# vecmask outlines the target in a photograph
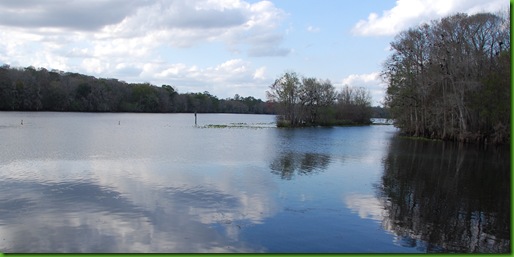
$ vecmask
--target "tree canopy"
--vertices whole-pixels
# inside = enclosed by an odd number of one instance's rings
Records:
[[[279,115],[278,126],[290,126],[294,127],[303,126],[330,125],[352,125],[371,124],[370,120],[372,113],[370,92],[363,88],[353,88],[346,86],[338,93],[329,80],[321,80],[316,78],[304,77],[300,78],[295,72],[286,72],[272,84],[267,92],[267,97],[269,101],[276,104],[276,110]]]
[[[405,134],[432,138],[465,141],[492,142],[510,142],[510,91],[511,87],[510,44],[510,21],[508,15],[503,16],[487,13],[480,13],[474,15],[458,14],[438,20],[401,32],[391,44],[392,53],[384,64],[382,75],[388,84],[385,104],[389,108],[396,125]]]
[[[0,110],[5,111],[67,111],[90,112],[158,112],[167,113],[171,112],[236,113],[269,114],[274,113],[273,106],[253,97],[242,97],[237,94],[233,98],[219,99],[208,92],[198,93],[185,93],[181,94],[171,85],[156,86],[149,83],[128,83],[114,79],[97,78],[81,74],[31,67],[23,68],[15,68],[5,65],[0,68]]]

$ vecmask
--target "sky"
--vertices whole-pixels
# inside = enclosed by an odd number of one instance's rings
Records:
[[[114,78],[131,83],[149,83],[159,86],[164,84],[171,85],[181,93],[206,91],[220,98],[232,97],[236,94],[266,99],[266,91],[273,82],[286,72],[293,71],[302,76],[330,80],[338,90],[344,86],[364,87],[371,92],[373,106],[381,105],[387,85],[379,78],[383,63],[391,53],[389,46],[396,34],[411,27],[457,13],[497,12],[509,9],[508,0],[368,0],[351,1],[327,0],[160,0],[1,0],[0,5],[0,63],[18,67],[32,66],[90,75],[101,78]]]

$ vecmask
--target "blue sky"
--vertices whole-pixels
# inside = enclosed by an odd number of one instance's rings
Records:
[[[0,63],[18,67],[34,66],[81,73],[106,78],[116,78],[129,82],[148,82],[156,85],[171,84],[181,93],[207,91],[221,98],[232,97],[236,94],[265,99],[265,93],[271,83],[286,71],[294,71],[303,76],[330,80],[338,89],[345,85],[367,88],[371,93],[374,105],[381,105],[386,86],[380,79],[381,65],[389,54],[389,44],[397,33],[410,27],[459,12],[471,14],[482,11],[496,12],[508,9],[510,2],[503,0],[368,0],[352,1],[330,0],[281,0],[271,1],[249,0],[77,0],[1,0],[0,5]]]

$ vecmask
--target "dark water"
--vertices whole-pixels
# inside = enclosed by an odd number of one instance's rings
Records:
[[[464,145],[397,138],[395,128],[391,126],[377,126],[340,128],[278,129],[273,127],[274,116],[260,115],[198,114],[198,127],[194,127],[194,116],[190,114],[98,114],[76,113],[10,113],[0,113],[0,252],[323,252],[354,253],[451,252],[510,252],[510,155],[508,147],[490,147],[486,149]]]

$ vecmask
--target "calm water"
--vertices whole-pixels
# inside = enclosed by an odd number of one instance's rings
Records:
[[[486,149],[464,145],[403,139],[396,136],[396,129],[391,126],[377,126],[334,128],[278,129],[273,126],[274,116],[256,115],[198,114],[198,127],[194,127],[194,114],[117,114],[0,112],[0,252],[334,252],[345,253],[430,252],[510,252],[510,155],[508,147],[490,147]]]

